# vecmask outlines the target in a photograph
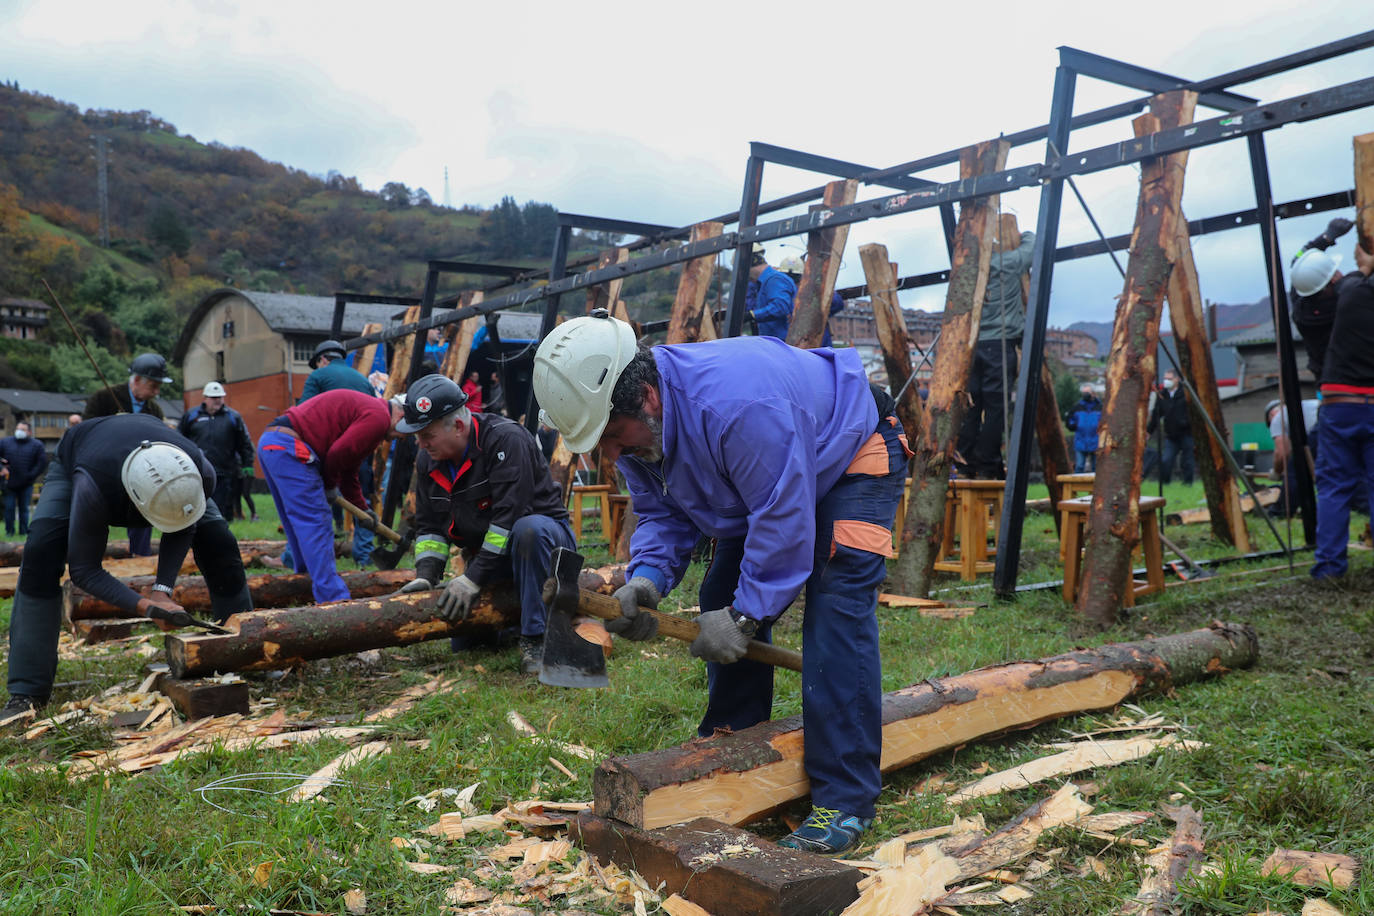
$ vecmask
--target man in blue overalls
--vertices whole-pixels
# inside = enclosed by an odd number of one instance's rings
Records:
[[[631,327],[599,311],[556,327],[537,350],[533,380],[539,403],[574,453],[599,445],[624,473],[638,519],[625,586],[617,593],[624,616],[606,627],[630,639],[648,639],[657,626],[638,606],[653,606],[681,579],[700,534],[716,538],[716,554],[700,588],[700,632],[690,651],[708,662],[709,701],[697,734],[708,737],[718,728],[742,729],[769,719],[773,694],[772,667],[742,658],[750,638],[768,640],[772,624],[804,587],[802,696],[806,770],[812,790],[812,814],[781,844],[828,854],[851,849],[871,822],[880,787],[881,717],[880,663],[876,604],[909,455],[889,397],[870,387],[856,350],[796,349],[767,336],[638,349]]]

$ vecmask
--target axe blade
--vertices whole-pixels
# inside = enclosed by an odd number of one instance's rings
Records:
[[[572,627],[570,611],[560,597],[570,589],[575,599],[578,579],[584,558],[575,552],[561,547],[555,549],[550,563],[550,578],[557,581],[558,587],[546,595],[547,614],[544,648],[539,677],[540,682],[552,686],[574,688],[596,688],[609,686],[603,649],[579,636]]]

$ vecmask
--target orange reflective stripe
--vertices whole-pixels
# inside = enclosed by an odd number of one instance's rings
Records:
[[[892,544],[892,531],[888,528],[874,523],[855,520],[835,520],[833,527],[833,540],[837,544],[887,557],[895,556]]]
[[[886,445],[882,435],[874,432],[863,444],[846,470],[845,474],[858,474],[870,476],[886,476],[890,471]]]

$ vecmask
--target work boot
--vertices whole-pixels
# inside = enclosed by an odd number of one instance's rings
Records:
[[[46,700],[39,698],[18,694],[13,694],[0,712],[0,723],[6,723],[30,711],[36,712],[46,705]]]
[[[834,855],[842,853],[857,846],[860,836],[872,823],[872,818],[862,818],[855,815],[847,815],[838,810],[816,806],[796,831],[778,841],[778,846],[812,852],[823,855]]]
[[[521,636],[519,641],[520,649],[520,670],[523,675],[536,675],[541,671],[544,647],[543,634],[534,637]]]

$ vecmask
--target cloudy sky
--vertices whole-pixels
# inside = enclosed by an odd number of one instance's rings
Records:
[[[906,161],[1046,122],[1058,45],[1072,46],[1196,80],[1350,35],[1374,24],[1349,3],[1318,15],[1319,5],[1263,0],[1164,1],[1133,7],[1051,0],[1020,5],[994,0],[973,6],[903,2],[701,2],[690,4],[502,2],[469,3],[248,0],[0,0],[0,78],[84,107],[150,111],[200,140],[250,148],[271,159],[321,175],[335,169],[375,189],[394,179],[443,199],[446,166],[452,203],[490,206],[505,194],[553,203],[561,210],[681,226],[737,207],[749,141],[758,140],[876,166]],[[1282,201],[1351,187],[1351,135],[1374,130],[1374,109],[1268,133],[1275,197]],[[1253,302],[1267,291],[1257,228],[1201,237],[1195,244],[1204,297],[1221,302]],[[881,240],[906,274],[947,267],[935,211],[854,225],[840,284],[862,283],[857,245]],[[1183,205],[1191,219],[1254,206],[1244,142],[1236,141],[1192,153]],[[1058,265],[1050,321],[1110,320],[1121,282],[1106,256]],[[1374,50],[1234,89],[1268,102],[1374,74]],[[1138,173],[1126,167],[1080,179],[1079,186],[1108,235],[1130,231]],[[764,199],[821,184],[820,176],[772,166],[765,170]],[[1086,111],[1139,94],[1080,79],[1075,110]],[[1325,226],[1326,215],[1281,223],[1280,246],[1289,254]],[[1060,243],[1089,240],[1093,231],[1067,192]],[[1125,121],[1073,134],[1072,149],[1091,148],[1130,134]],[[1033,228],[1039,192],[1031,188],[1003,196],[1002,207]],[[904,294],[903,305],[939,309],[943,290]],[[1012,166],[1042,159],[1042,146],[1013,149]],[[922,176],[947,181],[953,172],[935,170]]]

